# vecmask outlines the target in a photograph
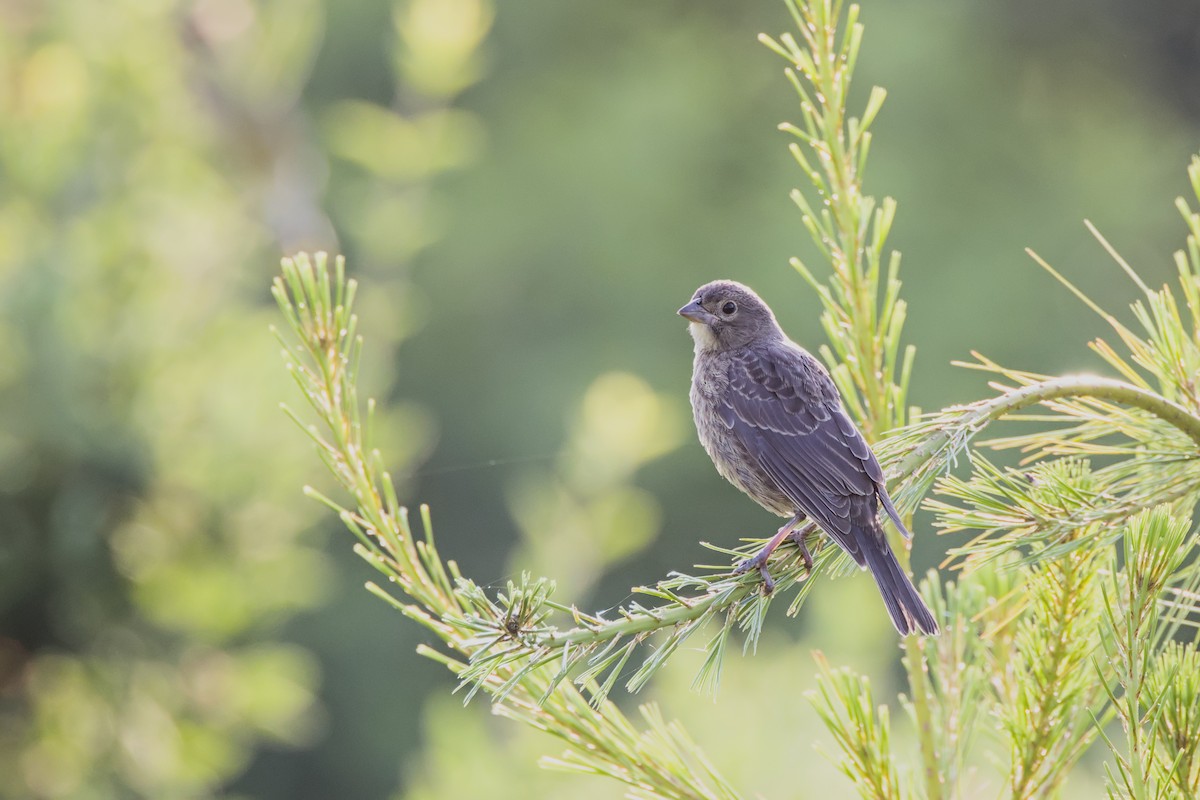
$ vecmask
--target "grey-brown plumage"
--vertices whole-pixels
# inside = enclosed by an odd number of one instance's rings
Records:
[[[758,554],[738,567],[740,572],[758,568],[770,586],[766,565],[768,556],[785,538],[797,535],[806,561],[808,557],[798,526],[806,517],[816,523],[848,554],[873,574],[894,624],[903,635],[918,630],[936,634],[937,623],[891,551],[877,516],[880,504],[905,536],[910,536],[888,496],[879,462],[843,407],[834,383],[818,360],[786,337],[768,306],[747,286],[723,279],[702,286],[678,313],[688,319],[695,347],[691,401],[699,438],[721,475],[769,511],[790,519]]]

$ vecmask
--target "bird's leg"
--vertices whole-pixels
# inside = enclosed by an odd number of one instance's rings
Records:
[[[804,514],[797,514],[781,527],[760,551],[752,557],[744,560],[735,567],[733,574],[738,575],[754,570],[758,570],[762,578],[766,593],[770,594],[774,590],[775,582],[770,576],[767,566],[768,559],[772,553],[788,536],[792,534],[793,530],[804,518]]]
[[[814,522],[810,521],[808,523],[791,531],[787,538],[796,543],[800,551],[801,557],[805,565],[808,574],[811,575],[814,564],[813,558],[807,545],[808,539],[817,531],[817,527]]]

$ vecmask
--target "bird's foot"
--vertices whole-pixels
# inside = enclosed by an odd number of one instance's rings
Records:
[[[756,569],[762,578],[764,591],[768,595],[772,593],[776,585],[774,580],[770,575],[767,567],[770,551],[765,549],[754,556],[740,562],[733,571],[733,575],[741,575]]]
[[[802,514],[798,514],[781,527],[757,554],[739,563],[734,570],[734,575],[740,575],[756,569],[762,578],[765,594],[771,594],[776,586],[775,580],[770,576],[767,564],[769,557],[785,538],[791,538],[799,544],[807,569],[811,574],[812,560],[805,543],[805,537],[817,528],[814,523],[809,523],[800,530],[795,529],[804,518]]]
[[[812,574],[814,566],[814,561],[807,545],[809,537],[816,532],[816,526],[810,523],[793,531],[787,537],[799,547],[801,557],[806,569],[806,577]]]

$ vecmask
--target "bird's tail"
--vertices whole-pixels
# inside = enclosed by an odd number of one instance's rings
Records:
[[[927,634],[936,635],[939,631],[938,624],[912,582],[900,566],[894,554],[889,547],[882,531],[875,530],[862,537],[864,544],[863,550],[867,567],[873,575],[895,627],[904,636],[919,629]]]

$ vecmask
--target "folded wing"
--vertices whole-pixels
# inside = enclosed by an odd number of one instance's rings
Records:
[[[862,566],[866,557],[856,533],[880,531],[876,521],[877,497],[882,498],[889,514],[896,518],[884,488],[882,469],[866,442],[843,408],[831,379],[813,356],[789,343],[773,343],[766,347],[743,350],[731,363],[728,388],[721,411],[722,419],[750,455],[798,509],[814,520]]]

